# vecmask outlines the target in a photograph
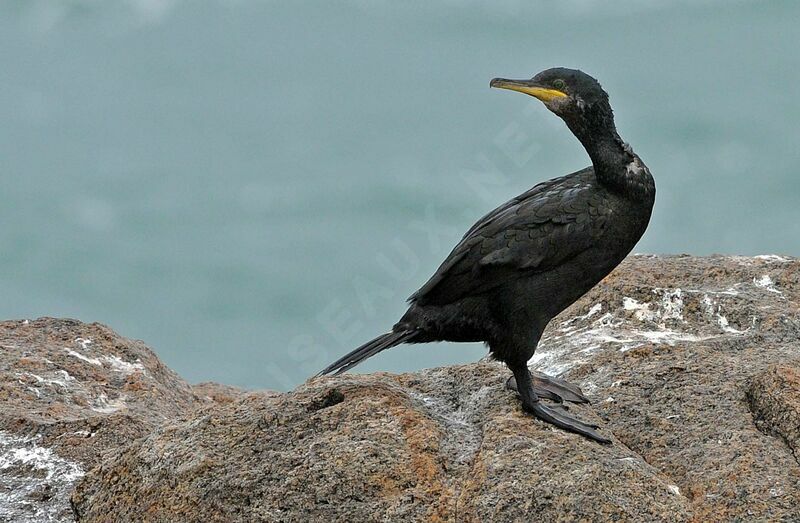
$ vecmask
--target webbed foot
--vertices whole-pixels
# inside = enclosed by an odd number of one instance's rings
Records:
[[[546,406],[539,401],[531,402],[527,402],[523,401],[523,408],[541,420],[556,426],[562,429],[582,435],[595,441],[605,444],[610,444],[611,440],[603,436],[596,431],[600,426],[583,422],[567,414],[560,408],[553,408]]]
[[[508,387],[517,390],[522,400],[523,408],[541,420],[565,430],[579,434],[600,443],[608,444],[612,441],[597,432],[599,426],[581,421],[568,414],[567,407],[561,402],[562,396],[570,401],[584,403],[588,401],[578,388],[563,381],[540,375],[536,376],[531,374],[525,365],[510,366],[515,376],[506,382]],[[554,399],[560,402],[552,406],[546,406],[540,401],[540,397]],[[533,384],[537,383],[538,388]]]
[[[535,373],[531,373],[534,391],[539,398],[543,398],[558,402],[568,401],[574,403],[590,403],[589,399],[584,395],[579,387],[561,379],[534,372]],[[515,377],[512,375],[506,383],[506,387],[511,390],[518,391]]]

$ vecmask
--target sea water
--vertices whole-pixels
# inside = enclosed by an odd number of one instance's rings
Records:
[[[660,253],[800,254],[800,126],[800,52],[800,3],[787,1],[569,1],[477,0],[425,2],[356,1],[324,2],[142,0],[118,1],[40,0],[0,2],[0,319],[62,316],[106,323],[123,335],[145,340],[165,362],[190,381],[215,380],[248,387],[289,389],[353,347],[389,329],[405,310],[404,299],[425,282],[467,228],[485,212],[536,183],[587,166],[587,156],[562,123],[533,99],[487,87],[491,77],[526,77],[551,66],[578,67],[596,76],[610,93],[620,133],[647,162],[658,182],[657,204],[650,227],[636,251]],[[369,360],[358,371],[402,371],[479,359],[486,351],[480,344],[438,344],[400,347]]]

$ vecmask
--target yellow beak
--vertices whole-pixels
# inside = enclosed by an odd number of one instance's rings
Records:
[[[500,78],[496,78],[490,81],[490,87],[505,89],[516,91],[530,95],[544,102],[559,98],[567,97],[567,94],[558,90],[544,87],[536,84],[530,80],[511,80]]]

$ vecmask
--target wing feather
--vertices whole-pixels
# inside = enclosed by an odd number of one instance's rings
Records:
[[[473,225],[431,278],[408,300],[421,304],[446,304],[471,295],[485,292],[515,277],[551,269],[594,245],[604,228],[609,206],[604,191],[598,189],[592,169],[588,168],[567,176],[544,182],[490,212]]]

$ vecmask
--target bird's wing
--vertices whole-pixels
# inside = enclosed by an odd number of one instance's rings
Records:
[[[606,191],[599,191],[594,183],[591,168],[540,184],[487,214],[472,227],[431,278],[408,300],[421,304],[447,304],[467,296],[483,293],[513,278],[534,272],[542,272],[555,267],[594,245],[605,227],[609,209]]]

